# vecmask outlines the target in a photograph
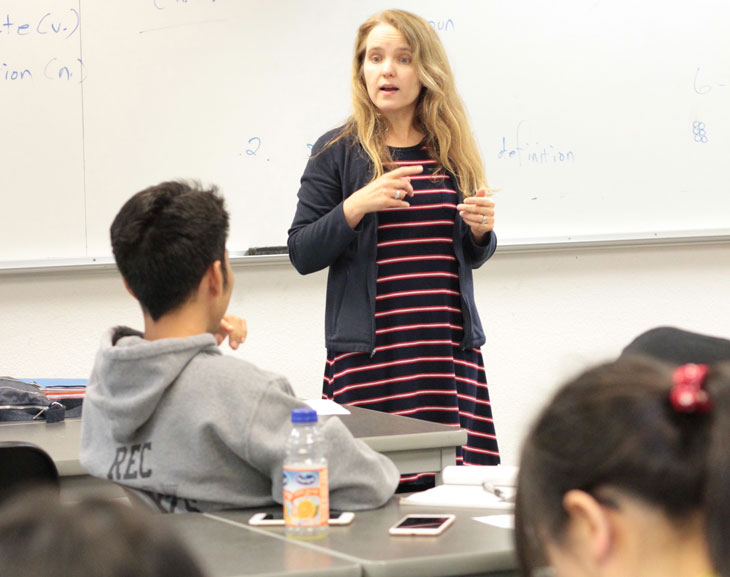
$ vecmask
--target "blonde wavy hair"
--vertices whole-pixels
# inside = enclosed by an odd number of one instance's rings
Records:
[[[460,189],[465,197],[474,195],[478,189],[484,187],[488,190],[483,163],[474,137],[470,129],[465,108],[457,92],[446,53],[436,32],[426,20],[409,12],[401,10],[386,10],[372,17],[360,26],[356,39],[352,73],[352,92],[353,114],[348,120],[344,130],[336,140],[345,136],[353,136],[359,141],[372,161],[374,168],[373,180],[383,175],[387,167],[392,167],[392,158],[385,142],[387,121],[374,105],[368,94],[363,73],[363,66],[368,35],[379,24],[390,24],[403,35],[413,54],[413,62],[423,88],[418,98],[414,121],[415,126],[426,135],[425,144],[433,158],[444,168],[456,176]]]

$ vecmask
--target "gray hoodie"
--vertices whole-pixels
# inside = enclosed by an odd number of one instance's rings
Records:
[[[122,327],[106,332],[89,381],[84,400],[80,461],[89,473],[147,493],[163,510],[174,511],[256,507],[282,502],[282,465],[292,409],[307,406],[295,398],[288,380],[235,357],[222,355],[212,334],[147,341],[138,333]],[[392,462],[354,437],[338,418],[328,418],[321,426],[327,445],[331,508],[353,510],[380,507],[393,495],[400,476]]]

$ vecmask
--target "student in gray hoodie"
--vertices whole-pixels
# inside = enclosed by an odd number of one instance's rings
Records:
[[[154,501],[164,512],[197,511],[264,506],[282,502],[282,465],[292,409],[307,406],[296,398],[287,379],[238,358],[221,354],[219,346],[226,337],[235,349],[245,337],[245,322],[226,314],[234,283],[225,245],[228,233],[228,214],[214,186],[211,191],[182,182],[166,182],[139,192],[124,205],[110,228],[114,256],[127,290],[140,302],[144,319],[144,334],[125,327],[112,328],[104,335],[85,394],[80,460],[89,473],[121,484]],[[321,425],[327,442],[331,508],[353,510],[380,507],[393,495],[400,476],[392,462],[352,436],[338,418],[330,418]]]

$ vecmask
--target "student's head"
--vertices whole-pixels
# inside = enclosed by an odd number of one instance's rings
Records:
[[[154,516],[118,502],[94,498],[71,504],[61,504],[57,496],[47,492],[30,491],[5,502],[0,512],[0,574],[4,577],[58,577],[73,576],[96,577],[204,577],[197,562],[169,526],[165,525],[161,516]]]
[[[551,565],[558,577],[642,575],[640,564],[675,555],[679,561],[686,552],[683,565],[691,571],[689,557],[695,556],[714,566],[718,576],[730,577],[730,450],[726,449],[730,433],[730,365],[710,366],[685,365],[678,369],[644,357],[630,357],[589,370],[561,388],[536,420],[525,441],[521,457],[515,513],[517,549],[523,575],[535,575],[537,568]],[[678,565],[666,574],[682,575]],[[697,567],[696,576],[709,568]]]
[[[467,197],[485,183],[483,165],[461,100],[458,94],[446,52],[436,31],[425,19],[404,10],[386,10],[370,18],[360,26],[356,37],[351,79],[352,83],[353,116],[349,124],[350,130],[355,132],[375,166],[375,177],[383,173],[383,163],[388,164],[390,157],[385,141],[388,124],[388,98],[379,100],[369,88],[370,78],[372,40],[385,32],[398,38],[397,44],[409,49],[400,55],[396,64],[409,79],[412,72],[417,84],[413,125],[426,135],[425,143],[442,165],[456,174],[462,190]],[[408,58],[400,65],[401,56]]]
[[[226,243],[229,226],[229,217],[217,188],[203,189],[199,185],[182,182],[165,182],[138,192],[124,204],[111,225],[111,243],[117,265],[129,289],[139,301],[144,311],[155,321],[169,312],[175,310],[195,295],[204,276],[212,268],[222,276],[224,289],[229,293],[232,281],[226,251]]]

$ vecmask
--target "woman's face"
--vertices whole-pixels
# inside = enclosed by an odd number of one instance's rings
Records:
[[[412,51],[402,34],[390,24],[380,24],[371,30],[366,40],[363,74],[368,94],[375,107],[390,121],[406,118],[412,120],[422,85],[419,80],[413,61]]]

